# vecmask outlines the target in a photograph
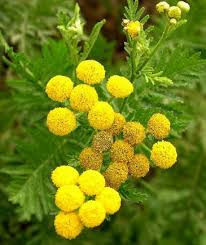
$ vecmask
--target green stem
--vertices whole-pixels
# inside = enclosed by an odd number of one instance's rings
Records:
[[[141,145],[144,150],[150,154],[151,154],[151,152],[150,148],[145,145],[143,142]]]
[[[128,99],[128,97],[126,98],[124,98],[123,102],[120,109],[120,113],[122,113],[126,104],[126,103]]]

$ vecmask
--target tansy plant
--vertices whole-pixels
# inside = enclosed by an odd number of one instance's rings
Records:
[[[24,112],[18,120],[25,125],[25,131],[28,141],[23,142],[17,150],[24,164],[13,173],[10,168],[1,170],[15,178],[8,187],[8,193],[10,201],[20,206],[22,218],[29,220],[33,214],[41,221],[45,215],[56,213],[54,223],[57,234],[67,239],[76,238],[84,228],[93,228],[101,225],[108,216],[117,212],[121,205],[121,199],[125,201],[142,202],[146,199],[146,193],[138,189],[139,179],[145,177],[150,171],[155,172],[158,168],[167,169],[173,166],[177,160],[177,154],[175,146],[169,141],[176,137],[180,137],[188,123],[187,105],[184,104],[184,98],[176,92],[177,87],[183,88],[188,80],[196,76],[195,69],[190,66],[199,62],[199,55],[191,55],[187,52],[179,56],[177,62],[175,53],[165,55],[171,51],[167,46],[167,40],[174,31],[186,23],[186,16],[190,8],[188,4],[182,1],[178,2],[176,6],[171,6],[166,2],[161,2],[156,5],[157,10],[164,20],[165,27],[161,36],[157,41],[152,39],[153,26],[146,25],[150,16],[144,14],[144,8],[138,8],[138,1],[128,0],[128,5],[125,9],[122,29],[126,37],[125,48],[127,59],[118,71],[93,59],[91,51],[98,42],[98,36],[105,20],[96,24],[89,36],[84,32],[84,23],[77,4],[72,17],[60,12],[58,29],[63,37],[63,41],[59,42],[52,41],[43,48],[43,54],[41,58],[30,61],[24,55],[15,53],[8,45],[1,34],[0,42],[6,54],[3,58],[5,63],[9,65],[21,76],[21,80],[10,81],[10,86],[16,90],[13,99],[16,108],[15,112]],[[52,198],[55,191],[49,179],[50,174],[53,183],[57,188],[54,201]],[[189,70],[184,69],[181,63],[188,64]],[[60,211],[53,206],[54,202]]]

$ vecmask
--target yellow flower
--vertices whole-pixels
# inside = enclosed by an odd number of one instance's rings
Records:
[[[123,132],[124,140],[130,144],[133,145],[135,145],[143,142],[145,138],[145,130],[143,126],[143,125],[138,122],[128,122],[124,125]]]
[[[107,89],[111,95],[115,97],[116,98],[124,98],[129,96],[133,91],[134,90],[133,85],[128,79],[122,76],[115,75],[110,77],[106,85]]]
[[[67,135],[68,134],[72,131],[76,129],[77,124],[76,123],[76,119],[74,113],[72,112],[68,109],[59,107],[60,108],[56,108],[50,111],[47,117],[47,125],[49,129],[49,131],[56,135],[61,136]]]
[[[117,190],[118,190],[122,183],[123,183],[127,180],[128,176],[128,167],[126,163],[120,162],[115,162],[111,163],[104,173],[104,175],[107,185]]]
[[[68,212],[75,211],[73,210],[77,209],[84,203],[85,197],[83,193],[78,186],[74,185],[67,185],[60,187],[57,191],[55,197],[55,203],[57,207],[63,211]]]
[[[96,200],[100,202],[104,207],[106,211],[106,213],[110,214],[114,214],[115,213],[120,209],[121,203],[121,199],[119,193],[113,189],[109,187],[105,187],[101,193],[96,196]]]
[[[46,86],[46,92],[49,98],[50,98],[55,101],[62,102],[69,98],[72,90],[73,88],[73,83],[69,77],[59,75],[50,79]]]
[[[110,128],[112,126],[114,119],[114,112],[112,107],[106,102],[97,102],[92,108],[89,112],[88,117],[89,122],[92,127],[96,129],[103,130]]]
[[[132,160],[133,161],[130,161],[128,165],[129,173],[131,175],[135,178],[145,177],[149,171],[149,169],[150,167],[148,158],[143,154],[136,154]]]
[[[122,114],[118,113],[114,113],[114,121],[111,128],[110,127],[107,131],[113,135],[119,135],[121,132],[126,122],[125,118]]]
[[[92,143],[92,148],[96,151],[101,152],[108,151],[111,147],[113,143],[113,136],[109,133],[105,131],[100,131],[98,132],[94,135],[94,137]]]
[[[83,61],[78,65],[76,70],[77,78],[85,83],[90,84],[96,84],[101,83],[101,82],[105,77],[105,70],[103,66],[98,62],[94,60],[86,60],[84,61]]]
[[[169,10],[170,6],[167,2],[163,1],[159,3],[156,5],[157,12],[161,13],[165,13],[164,12]]]
[[[84,112],[88,112],[92,107],[92,106],[98,102],[98,95],[95,89],[95,88],[85,84],[80,84],[82,85],[78,85],[72,90],[70,98],[70,104],[73,109],[79,111]]]
[[[82,205],[79,210],[79,216],[81,220],[85,227],[90,228],[96,227],[100,225],[104,220],[106,216],[106,213],[104,208],[100,202],[92,200],[89,200]]]
[[[156,139],[162,139],[168,136],[170,131],[170,122],[165,115],[158,113],[155,114],[154,113],[150,119],[149,119],[147,127],[147,131],[153,135]]]
[[[188,13],[190,10],[190,5],[187,3],[183,1],[179,1],[177,4],[177,5],[183,12]]]
[[[138,21],[130,21],[126,26],[125,28],[128,34],[133,38],[139,35],[141,30],[141,23]]]
[[[80,162],[82,166],[86,169],[100,170],[99,169],[101,168],[103,160],[103,157],[101,153],[97,152],[96,152],[90,147],[88,147],[84,149],[83,150],[80,154]]]
[[[97,171],[93,170],[87,170],[81,174],[79,178],[79,185],[81,190],[86,194],[91,196],[94,195],[98,194],[102,191],[105,186],[105,180],[103,175]]]
[[[162,142],[158,142],[153,145],[151,153],[151,158],[158,167],[165,169],[169,168],[174,165],[177,159],[177,154],[176,149],[170,142],[164,141],[160,141]]]
[[[176,6],[173,6],[169,8],[168,12],[168,16],[171,18],[180,19],[181,17],[181,9],[180,8]]]
[[[51,178],[53,183],[56,187],[60,187],[66,185],[76,184],[78,180],[79,175],[78,171],[74,168],[69,166],[63,165],[58,167],[52,172]]]
[[[128,162],[133,158],[134,154],[134,150],[132,146],[126,142],[122,140],[118,140],[112,145],[111,152],[111,158],[113,162],[123,162],[127,163]]]
[[[57,234],[65,238],[70,240],[76,238],[81,232],[83,228],[83,226],[79,217],[77,213],[73,212],[69,213],[65,213],[60,211],[55,217],[54,223],[55,229]]]
[[[171,19],[170,20],[170,24],[175,25],[177,24],[177,20],[173,18]]]

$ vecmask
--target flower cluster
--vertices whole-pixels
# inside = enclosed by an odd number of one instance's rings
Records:
[[[140,34],[141,30],[142,27],[140,22],[138,21],[136,21],[124,19],[123,22],[124,29],[128,34],[131,38],[135,38],[136,37]]]
[[[119,193],[115,190],[109,187],[105,187],[105,180],[104,176],[97,171],[93,170],[89,170],[85,171],[79,176],[78,172],[74,167],[63,165],[56,168],[52,173],[51,178],[54,185],[58,188],[55,197],[55,202],[56,206],[61,210],[55,217],[54,224],[57,234],[67,239],[73,239],[77,237],[82,231],[84,227],[91,228],[97,227],[102,224],[106,217],[106,215],[111,215],[115,213],[120,209],[121,203],[121,199]]]

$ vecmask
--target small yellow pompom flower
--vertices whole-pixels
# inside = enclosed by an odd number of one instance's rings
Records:
[[[126,142],[122,140],[116,140],[112,146],[111,151],[111,158],[113,162],[123,162],[127,163],[128,162],[133,158],[134,154],[134,150],[132,146]]]
[[[190,10],[190,6],[187,2],[181,1],[180,0],[177,4],[177,5],[183,12],[188,13]]]
[[[148,158],[143,154],[136,154],[132,160],[133,161],[130,161],[128,165],[129,173],[131,175],[135,178],[145,177],[149,171],[149,169],[150,167]]]
[[[69,77],[59,75],[50,79],[46,86],[46,92],[49,98],[50,98],[55,101],[62,102],[69,98],[72,90],[73,88],[73,83]]]
[[[101,168],[103,160],[103,157],[101,153],[95,151],[90,147],[88,147],[84,149],[83,150],[80,154],[80,162],[82,166],[86,169],[100,170],[99,169]]]
[[[96,129],[103,130],[110,128],[112,126],[114,119],[114,111],[112,107],[106,102],[97,102],[92,108],[89,112],[88,117],[89,122],[91,126],[92,127]]]
[[[129,96],[133,91],[134,90],[133,85],[128,79],[122,76],[115,75],[110,77],[106,85],[107,89],[110,94],[116,98],[124,98]]]
[[[58,189],[55,196],[55,203],[57,207],[63,211],[68,212],[75,211],[73,210],[77,209],[84,203],[85,197],[83,193],[78,186],[74,185],[65,185],[67,186],[63,186]]]
[[[131,21],[126,25],[125,29],[129,35],[133,38],[139,35],[141,30],[141,23],[138,21]]]
[[[78,85],[72,90],[70,98],[70,104],[72,108],[73,109],[82,112],[88,112],[92,107],[94,105],[98,102],[98,95],[95,89],[95,88],[85,84],[80,84],[82,85]]]
[[[138,122],[128,122],[124,125],[123,132],[124,140],[130,144],[133,145],[139,144],[143,142],[145,138],[145,129],[143,125]]]
[[[83,61],[78,65],[76,70],[77,78],[85,83],[90,84],[98,84],[102,82],[102,81],[105,77],[105,70],[103,66],[98,62],[94,60],[86,60],[84,61]]]
[[[121,198],[118,192],[115,190],[109,187],[105,187],[101,193],[100,194],[96,196],[96,200],[100,202],[104,207],[106,211],[107,214],[113,214],[117,212],[120,208],[121,204]]]
[[[105,181],[104,177],[100,172],[93,170],[87,170],[81,174],[79,178],[79,184],[80,188],[85,194],[90,195],[90,196],[99,194],[103,189],[105,186]]]
[[[59,107],[52,110],[48,113],[47,120],[47,125],[49,129],[49,131],[56,135],[60,136],[64,136],[76,129],[77,125],[75,116],[73,112],[66,108]]]
[[[113,135],[119,135],[121,132],[126,122],[125,118],[122,114],[118,113],[115,113],[114,116],[114,121],[111,128],[107,130],[107,131]]]
[[[162,142],[158,142],[153,145],[151,153],[151,158],[158,167],[165,169],[169,168],[174,165],[177,160],[177,154],[176,149],[170,142],[164,141],[160,141]]]
[[[63,165],[58,167],[52,172],[51,178],[53,183],[56,187],[60,187],[66,185],[76,184],[78,180],[79,176],[79,175],[78,171],[74,168],[70,166]]]
[[[92,148],[96,151],[101,152],[108,151],[111,147],[113,143],[113,137],[109,132],[105,131],[100,131],[98,132],[94,135],[94,137],[92,143]]]
[[[170,6],[167,2],[163,1],[159,3],[156,5],[157,12],[159,13],[163,13],[169,10]]]
[[[147,127],[147,131],[153,135],[156,139],[162,139],[168,136],[170,131],[170,122],[166,116],[162,114],[158,113],[154,113],[150,119],[149,119]]]
[[[83,225],[77,213],[73,212],[69,213],[65,213],[61,211],[55,217],[54,224],[56,232],[59,235],[66,239],[70,239],[68,240],[74,239],[80,234],[83,228]]]
[[[100,202],[92,200],[89,200],[82,205],[79,210],[79,216],[81,220],[85,227],[89,228],[93,228],[99,226],[104,220],[106,216],[106,212],[103,206]]]
[[[122,183],[123,183],[127,180],[128,176],[128,167],[126,163],[120,162],[115,162],[111,163],[104,173],[104,175],[107,185],[117,190],[118,190]]]
[[[177,24],[177,20],[173,18],[171,19],[170,20],[170,24],[172,25],[176,25]]]
[[[178,20],[179,19],[181,18],[181,13],[182,15],[181,10],[180,8],[176,6],[171,6],[173,7],[170,7],[168,11],[168,15],[170,18],[174,18]]]

